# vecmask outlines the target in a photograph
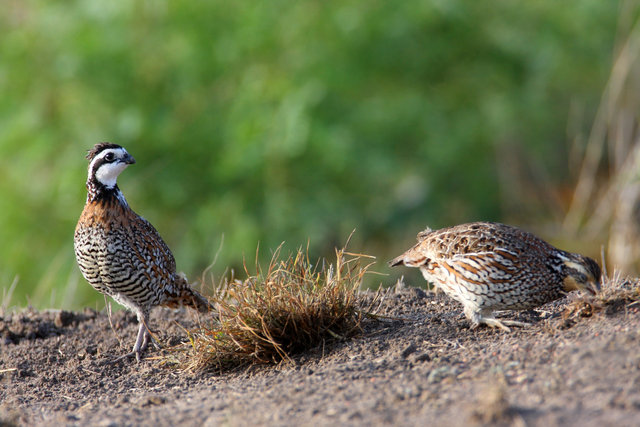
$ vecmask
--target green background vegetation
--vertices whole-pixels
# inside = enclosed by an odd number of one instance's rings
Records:
[[[359,1],[97,1],[7,0],[0,15],[0,287],[6,290],[19,277],[10,305],[73,308],[103,305],[102,299],[79,275],[72,249],[73,230],[85,200],[86,150],[102,140],[123,144],[138,162],[121,175],[119,183],[131,206],[155,225],[176,255],[178,267],[195,280],[212,261],[224,235],[224,244],[212,272],[219,277],[227,267],[239,270],[244,256],[252,266],[258,242],[263,260],[284,240],[292,248],[309,243],[311,257],[331,257],[353,229],[357,229],[350,249],[378,256],[377,272],[390,273],[384,262],[408,247],[420,229],[476,220],[500,220],[525,226],[538,232],[561,219],[576,175],[574,155],[580,157],[581,144],[571,144],[575,137],[588,133],[610,71],[620,27],[621,5],[614,1]],[[373,278],[373,283],[391,283],[407,270]]]

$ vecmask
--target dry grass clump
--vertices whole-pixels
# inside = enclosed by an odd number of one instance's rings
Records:
[[[329,265],[323,263],[314,266],[309,261],[307,252],[299,249],[296,254],[279,261],[280,247],[273,256],[266,273],[257,267],[258,273],[243,280],[227,280],[210,301],[219,309],[219,321],[209,326],[201,325],[200,329],[190,334],[193,351],[187,366],[192,369],[223,368],[235,367],[253,363],[268,363],[291,359],[290,355],[315,347],[328,340],[343,339],[361,331],[361,322],[367,311],[360,307],[359,290],[364,275],[373,263],[362,265],[363,258],[369,260],[373,257],[336,250],[336,263]]]
[[[636,306],[640,309],[640,279],[624,278],[618,273],[609,278],[607,276],[603,281],[602,289],[593,296],[582,294],[570,302],[563,312],[562,317],[563,321],[573,320],[582,317],[590,317],[595,313],[602,312],[607,315],[610,315],[629,308]]]

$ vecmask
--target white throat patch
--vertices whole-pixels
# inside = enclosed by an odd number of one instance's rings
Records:
[[[110,163],[101,165],[96,172],[95,176],[97,180],[107,188],[110,189],[114,188],[117,182],[117,178],[122,171],[129,165],[125,163],[118,162],[116,163]]]

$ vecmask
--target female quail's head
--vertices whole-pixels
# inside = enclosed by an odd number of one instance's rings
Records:
[[[569,253],[564,252],[560,257],[563,261],[563,265],[566,275],[563,281],[563,289],[568,292],[575,290],[586,291],[594,295],[600,289],[601,277],[602,275],[600,267],[597,262],[590,258],[579,254]]]

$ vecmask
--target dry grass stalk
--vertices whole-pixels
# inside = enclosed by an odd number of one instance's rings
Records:
[[[595,296],[585,295],[581,295],[571,301],[563,311],[562,318],[564,322],[576,320],[582,317],[590,317],[595,313],[602,312],[609,315],[626,309],[633,306],[637,306],[640,302],[640,280],[632,278],[623,278],[618,271],[611,277],[605,279],[601,290]]]
[[[237,280],[227,280],[217,291],[211,302],[219,308],[219,321],[208,326],[202,325],[199,330],[189,333],[194,355],[188,359],[188,367],[192,369],[225,368],[241,366],[252,363],[268,363],[289,360],[291,355],[316,346],[327,340],[343,339],[359,332],[366,310],[360,307],[359,290],[364,275],[373,262],[363,265],[362,259],[371,261],[373,257],[336,250],[336,265],[312,265],[309,261],[307,252],[299,249],[296,254],[280,261],[280,247],[274,254],[266,273],[257,265],[257,273],[243,281]]]

